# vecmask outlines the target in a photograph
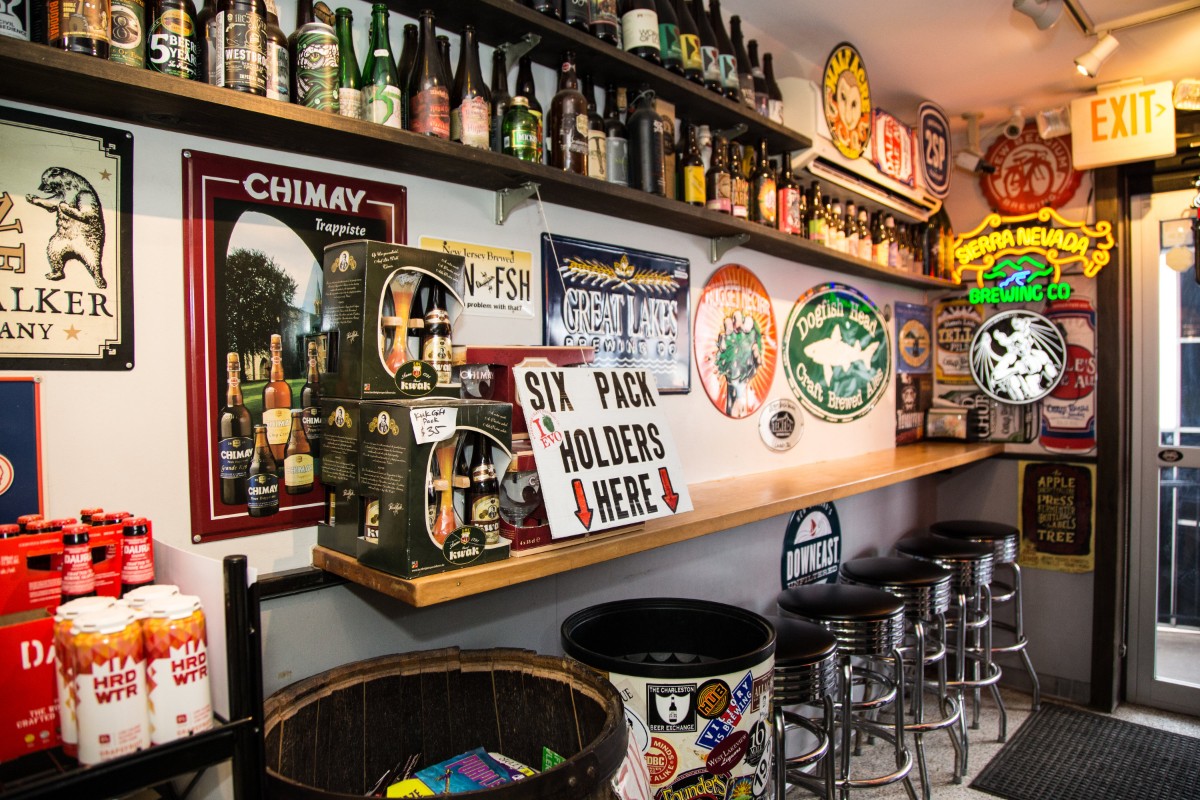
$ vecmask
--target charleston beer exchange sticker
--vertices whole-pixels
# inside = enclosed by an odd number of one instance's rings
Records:
[[[871,300],[853,287],[832,283],[814,287],[799,298],[790,313],[784,332],[785,373],[791,390],[809,412],[826,421],[847,422],[864,416],[875,406],[886,390],[891,368],[891,350],[886,323]]]

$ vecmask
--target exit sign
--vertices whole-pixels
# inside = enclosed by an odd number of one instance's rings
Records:
[[[1073,165],[1076,170],[1169,156],[1175,153],[1175,114],[1172,99],[1172,81],[1148,85],[1125,86],[1074,100],[1071,104],[1072,147]]]

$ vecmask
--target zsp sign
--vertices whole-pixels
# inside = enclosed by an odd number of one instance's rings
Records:
[[[1173,155],[1175,151],[1175,113],[1172,98],[1173,83],[1167,81],[1147,86],[1133,86],[1074,100],[1071,104],[1073,167],[1078,170]]]

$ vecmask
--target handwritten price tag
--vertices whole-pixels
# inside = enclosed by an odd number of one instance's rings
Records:
[[[424,444],[448,439],[455,433],[457,421],[457,409],[450,407],[436,407],[432,408],[415,408],[410,410],[410,418],[416,444]]]

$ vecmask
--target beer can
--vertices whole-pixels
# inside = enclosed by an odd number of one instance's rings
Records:
[[[78,736],[76,714],[76,701],[73,694],[73,675],[70,653],[72,625],[78,617],[113,607],[117,602],[115,598],[94,596],[75,599],[59,606],[54,613],[54,628],[53,641],[60,735],[64,752],[73,758],[77,752]]]
[[[320,22],[309,22],[299,28],[295,33],[296,50],[294,79],[295,85],[295,102],[303,106],[333,113],[339,112],[339,44],[332,28]]]
[[[79,616],[72,625],[70,656],[72,661],[78,730],[78,759],[81,764],[92,765],[146,748],[150,743],[146,685],[146,664],[141,628],[132,610],[115,604],[112,608]]]
[[[161,598],[180,594],[178,587],[170,584],[151,584],[132,589],[121,598],[122,602],[135,611],[139,618],[144,620],[147,612],[147,606],[151,601]]]
[[[199,597],[177,594],[154,598],[145,605],[146,616],[143,622],[143,639],[145,643],[149,692],[151,743],[161,744],[207,730],[212,727],[212,706],[207,658],[205,620]]]

